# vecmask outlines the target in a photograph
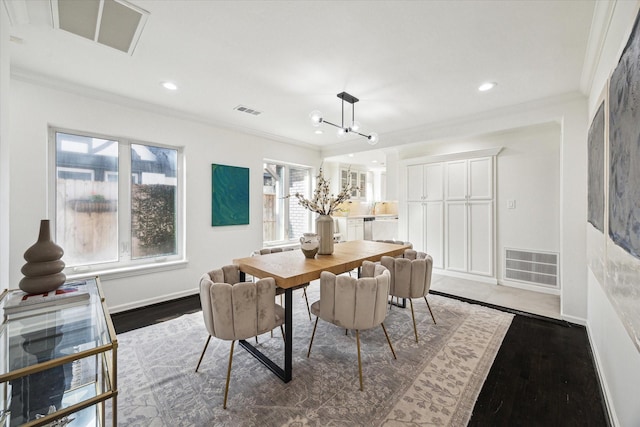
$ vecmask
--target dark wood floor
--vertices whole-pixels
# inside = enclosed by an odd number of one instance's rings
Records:
[[[515,316],[477,400],[469,426],[545,426],[609,426],[610,422],[605,414],[604,402],[585,328],[574,324],[511,310],[495,306],[490,307],[515,312]],[[118,334],[200,310],[199,296],[195,295],[168,302],[112,315],[115,328]],[[469,300],[440,293],[432,292],[464,300]]]

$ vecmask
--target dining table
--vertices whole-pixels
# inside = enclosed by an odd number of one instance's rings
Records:
[[[317,254],[312,258],[307,258],[301,250],[284,251],[260,256],[256,256],[234,259],[233,263],[239,267],[241,281],[245,281],[248,274],[258,278],[272,277],[284,294],[284,309],[285,313],[284,326],[285,333],[284,356],[284,368],[279,365],[246,340],[239,340],[240,345],[261,362],[285,383],[292,380],[292,360],[293,342],[292,313],[293,309],[292,294],[293,290],[307,285],[314,280],[319,279],[322,272],[327,271],[337,275],[359,269],[364,261],[378,262],[383,256],[395,256],[402,255],[411,245],[362,240],[353,240],[334,244],[333,254],[323,255]]]

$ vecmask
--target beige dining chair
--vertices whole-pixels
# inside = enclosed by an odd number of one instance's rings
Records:
[[[256,255],[266,255],[274,253],[277,253],[285,251],[290,251],[294,249],[288,248],[275,247],[273,248],[263,248],[253,253]],[[312,320],[309,302],[306,290],[309,285],[309,282],[302,287],[303,292],[303,296],[305,299],[307,309],[310,321]],[[284,293],[284,289],[278,287],[275,294],[280,295],[280,304],[282,304],[282,294]]]
[[[362,368],[359,331],[368,329],[381,325],[394,358],[397,358],[383,322],[387,314],[387,302],[389,289],[390,273],[382,265],[364,261],[367,266],[367,271],[371,273],[371,277],[362,277],[358,279],[343,275],[337,276],[332,273],[325,271],[321,273],[320,282],[320,300],[315,302],[311,306],[312,313],[317,316],[309,346],[307,358],[309,358],[319,318],[348,330],[353,328],[356,333],[359,378],[361,392],[363,388]]]
[[[435,325],[436,321],[427,299],[427,295],[430,289],[433,266],[433,261],[431,256],[423,252],[416,251],[412,249],[405,250],[403,258],[398,258],[383,256],[380,263],[390,271],[390,290],[389,295],[392,297],[408,299],[410,304],[414,330],[415,339],[418,343],[418,336],[414,310],[412,300],[414,298],[424,298]]]
[[[205,325],[209,335],[195,370],[197,372],[212,337],[231,342],[224,397],[223,408],[226,409],[234,347],[236,341],[250,338],[272,330],[279,326],[284,338],[284,331],[282,327],[285,317],[283,308],[275,303],[276,286],[274,278],[266,278],[260,279],[255,282],[239,282],[240,272],[237,265],[228,265],[218,269],[214,270],[201,276],[199,284],[201,305]]]

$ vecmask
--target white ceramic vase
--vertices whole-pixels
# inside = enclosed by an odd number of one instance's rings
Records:
[[[306,258],[314,258],[318,251],[320,240],[316,233],[303,233],[303,235],[300,239],[301,249],[304,254]]]
[[[316,232],[320,239],[318,254],[323,255],[329,255],[333,253],[334,247],[333,234],[334,236],[334,222],[333,218],[329,215],[319,215],[316,219]]]

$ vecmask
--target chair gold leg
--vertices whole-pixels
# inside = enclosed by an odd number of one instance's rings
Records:
[[[358,364],[359,374],[360,386],[360,390],[363,391],[363,380],[362,375],[361,356],[360,345],[359,334],[359,330],[356,329],[357,346]]]
[[[314,327],[312,334],[307,355],[307,358],[309,358],[312,345],[316,330],[318,322],[319,317],[317,317],[315,322]]]
[[[413,322],[415,338],[415,341],[418,342],[418,338],[417,329],[414,312],[414,310],[411,297],[408,299],[410,303],[411,311]]]
[[[312,320],[312,316],[311,315],[309,303],[306,291],[306,288],[303,288],[303,295],[305,299],[307,308],[310,321]]]
[[[383,323],[381,323],[381,325],[388,343],[392,352],[394,359],[397,359],[395,352],[389,337],[385,327]]]
[[[235,339],[231,344],[229,359],[227,375],[225,389],[224,400],[223,405],[223,409],[226,409],[226,405],[227,401],[229,384],[232,365],[233,351],[234,349]]]
[[[211,335],[209,335],[204,348],[201,355],[196,368],[195,371],[196,373],[198,370],[205,353],[211,338]]]
[[[285,331],[284,330],[283,325],[280,325],[281,334],[282,334],[283,341],[286,341]]]
[[[436,324],[436,321],[432,311],[425,295],[424,298],[430,313],[434,324]]]

